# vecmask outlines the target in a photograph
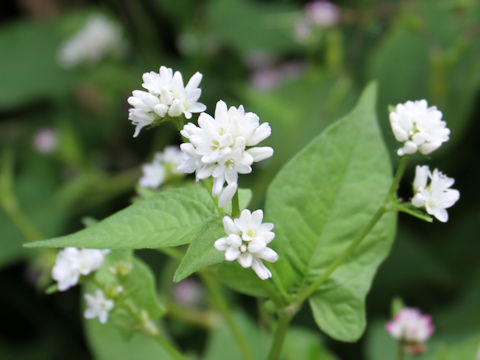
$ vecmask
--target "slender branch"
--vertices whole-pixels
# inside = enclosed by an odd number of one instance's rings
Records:
[[[270,298],[277,308],[281,308],[287,305],[287,301],[283,298],[277,294],[277,293],[273,287],[270,282],[270,280],[263,280],[265,281],[261,281],[262,286],[267,293]]]
[[[405,353],[403,343],[404,342],[400,341],[398,343],[397,360],[404,360],[405,356]]]
[[[395,175],[391,186],[387,195],[386,202],[390,196],[394,194],[397,190],[400,182],[407,167],[407,166],[409,159],[409,155],[404,155],[401,159]]]
[[[274,334],[274,338],[272,343],[268,357],[268,360],[274,360],[278,359],[281,353],[282,347],[285,337],[287,331],[290,323],[294,315],[294,313],[290,314],[281,314]]]
[[[433,221],[432,217],[424,213],[415,210],[410,208],[410,207],[403,203],[397,202],[399,201],[393,201],[392,204],[396,210],[406,213],[412,216],[430,223],[434,222]]]
[[[169,301],[167,304],[167,315],[179,320],[183,321],[187,323],[203,327],[207,329],[212,329],[216,327],[220,320],[219,314],[215,311],[207,310],[209,311],[202,311],[192,308],[180,305],[173,301]]]
[[[222,314],[234,337],[239,347],[242,352],[245,359],[250,360],[254,360],[254,358],[243,335],[240,331],[236,324],[232,314],[228,305],[215,279],[213,279],[211,275],[206,272],[199,272],[200,275],[207,287],[211,295],[219,310]]]
[[[13,153],[8,150],[3,150],[0,172],[0,205],[10,219],[20,231],[27,241],[33,241],[41,239],[42,235],[28,217],[22,210],[19,205],[15,192],[14,185],[14,179],[13,170],[14,166]]]

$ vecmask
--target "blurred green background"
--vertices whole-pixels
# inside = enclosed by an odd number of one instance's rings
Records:
[[[253,175],[241,180],[240,187],[253,186],[254,198],[251,208],[262,207],[264,191],[281,166],[320,131],[351,109],[363,87],[372,79],[379,82],[378,117],[395,164],[397,146],[389,129],[387,105],[424,98],[441,110],[451,130],[451,140],[431,156],[416,159],[416,163],[427,163],[454,177],[462,198],[450,212],[450,222],[429,224],[400,214],[398,235],[390,257],[381,267],[368,298],[368,326],[364,337],[356,344],[345,344],[324,338],[327,347],[340,359],[389,359],[395,352],[395,344],[382,329],[390,314],[391,300],[396,296],[432,315],[436,329],[426,359],[473,359],[480,344],[480,241],[477,230],[480,223],[479,192],[480,120],[480,1],[470,0],[364,0],[338,1],[340,16],[333,25],[304,24],[304,1],[217,0],[106,0],[102,1],[32,0],[5,0],[0,6],[0,137],[1,152],[0,206],[0,359],[25,359],[152,358],[155,351],[137,339],[131,343],[131,349],[144,349],[142,354],[133,355],[126,350],[105,349],[94,340],[103,330],[91,324],[84,332],[78,289],[50,296],[44,294],[54,253],[22,249],[22,242],[70,233],[83,227],[81,219],[86,216],[100,219],[130,204],[142,165],[154,152],[181,141],[175,127],[167,124],[132,138],[133,127],[128,120],[127,98],[133,90],[141,88],[141,75],[164,65],[183,72],[185,80],[199,70],[203,75],[201,100],[211,113],[218,98],[233,106],[243,105],[271,124],[273,134],[266,142],[276,150],[273,158],[259,165]],[[125,48],[122,54],[67,68],[59,60],[59,48],[81,28],[92,14],[102,14],[120,27]],[[183,349],[201,353],[206,350],[212,360],[229,344],[219,333],[209,339],[205,331],[168,319],[165,325],[172,332]],[[320,353],[306,350],[318,341],[316,327],[306,307],[294,323],[305,330],[295,335],[305,343],[287,342],[287,359],[318,358]],[[158,275],[160,289],[168,293],[172,270],[163,256],[152,252],[140,252]],[[231,301],[244,309],[241,321],[251,328],[257,307],[252,299],[232,294]],[[400,194],[409,198],[413,167],[408,172]],[[111,334],[104,344],[123,341]],[[304,356],[294,349],[301,346]]]

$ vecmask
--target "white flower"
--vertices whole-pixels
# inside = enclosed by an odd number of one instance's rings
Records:
[[[139,180],[139,185],[145,187],[155,189],[159,187],[164,181],[166,174],[165,168],[162,163],[158,159],[155,155],[153,162],[142,165],[142,169],[143,175]]]
[[[137,137],[142,128],[151,124],[155,121],[167,117],[177,117],[183,114],[188,119],[192,118],[192,113],[198,113],[205,110],[206,106],[198,101],[202,90],[198,87],[202,79],[202,74],[198,72],[191,77],[186,86],[184,86],[182,74],[177,70],[174,74],[173,69],[161,66],[158,73],[154,72],[143,73],[143,87],[148,91],[135,90],[128,99],[129,104],[133,106],[129,111],[129,118],[136,127],[134,137]]]
[[[442,118],[442,113],[435,106],[429,107],[426,100],[408,101],[403,104],[398,104],[390,114],[390,123],[396,140],[403,143],[403,147],[397,151],[398,155],[412,154],[418,151],[423,154],[428,154],[434,151],[440,147],[442,143],[448,141],[450,132]]]
[[[81,63],[89,62],[94,63],[98,62],[108,56],[119,56],[125,51],[125,44],[123,36],[118,26],[104,16],[97,14],[89,17],[83,27],[70,39],[63,44],[59,52],[59,61],[65,67],[71,67]]]
[[[60,291],[64,291],[77,284],[81,275],[87,275],[94,271],[98,270],[101,266],[104,260],[105,255],[108,254],[109,250],[83,249],[68,247],[58,252],[55,265],[52,270],[52,278],[58,282],[58,288]]]
[[[400,312],[395,315],[394,319],[386,324],[386,329],[393,338],[410,343],[422,343],[429,339],[434,331],[434,327],[432,324],[432,320],[431,316],[422,314],[418,309],[405,307]]]
[[[155,189],[159,187],[165,180],[171,174],[175,175],[182,174],[182,172],[178,171],[178,168],[185,158],[185,154],[176,146],[167,146],[163,152],[157,152],[154,157],[153,161],[142,166],[143,175],[139,181],[139,185],[145,187]]]
[[[444,222],[448,221],[448,214],[446,209],[454,205],[458,201],[460,194],[458,190],[449,188],[454,184],[454,179],[448,177],[436,169],[435,169],[432,174],[428,166],[417,166],[413,186],[415,193],[412,199],[412,204],[417,207],[424,207],[428,214],[435,216],[439,221]]]
[[[271,135],[271,128],[267,122],[260,125],[258,116],[252,112],[245,113],[243,106],[237,108],[233,107],[227,108],[226,102],[220,101],[216,104],[215,118],[205,113],[200,114],[198,121],[199,127],[189,122],[180,133],[191,142],[180,145],[187,157],[178,170],[188,173],[196,172],[197,181],[212,176],[214,180],[212,191],[212,195],[216,197],[222,194],[223,187],[226,181],[228,187],[224,191],[220,206],[222,207],[232,198],[236,191],[232,191],[238,182],[238,174],[247,174],[252,171],[251,164],[273,156],[273,149],[269,147],[253,147]]]
[[[96,290],[94,295],[89,294],[85,294],[84,297],[87,303],[87,308],[84,313],[84,318],[89,319],[98,318],[101,323],[104,324],[108,321],[108,315],[109,311],[113,309],[114,305],[114,301],[106,298],[102,290]]]
[[[240,218],[232,220],[228,215],[223,218],[224,229],[227,236],[219,239],[213,244],[218,251],[225,251],[225,260],[230,261],[237,260],[242,267],[247,268],[252,268],[256,273],[260,279],[265,280],[272,277],[270,270],[263,264],[262,260],[273,262],[278,261],[278,254],[266,246],[274,239],[275,235],[272,231],[274,225],[271,223],[262,223],[263,217],[263,210],[257,210],[252,213],[246,209],[241,212]]]

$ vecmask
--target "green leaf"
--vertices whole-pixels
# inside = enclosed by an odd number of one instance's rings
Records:
[[[168,360],[173,359],[163,348],[163,347],[154,340],[138,333],[133,335],[130,339],[126,340],[112,323],[102,324],[96,319],[90,320],[84,319],[84,325],[88,344],[94,358],[100,360],[131,360],[132,357],[144,360],[154,360],[163,359]]]
[[[57,53],[60,43],[59,37],[51,23],[19,21],[3,26],[0,30],[0,74],[0,107],[10,107],[19,106],[32,101],[62,94],[69,85],[68,74],[59,67],[57,59]]]
[[[296,327],[288,330],[285,340],[284,352],[285,356],[285,360],[295,360],[299,359],[306,360],[315,360],[319,359],[326,360],[336,360],[338,359],[332,352],[327,349],[317,331],[317,333],[305,328]]]
[[[118,283],[117,277],[109,269],[119,263],[129,264],[133,265],[131,272],[126,276],[121,284],[124,292],[132,302],[134,302],[138,309],[146,310],[151,318],[157,318],[165,313],[165,309],[158,299],[155,287],[155,278],[150,269],[143,261],[133,255],[132,251],[117,250],[109,253],[106,257],[105,261],[100,270],[95,273],[96,279],[107,286],[116,286]]]
[[[356,235],[363,229],[381,205],[392,181],[392,171],[389,158],[378,127],[375,112],[375,102],[376,86],[370,85],[364,92],[357,106],[351,113],[328,128],[308,145],[283,168],[271,185],[267,194],[266,217],[275,224],[276,239],[272,242],[272,246],[290,266],[271,264],[275,271],[274,280],[290,290],[301,290],[318,278],[348,246]],[[335,339],[346,341],[354,341],[360,337],[365,327],[365,298],[377,268],[387,255],[391,247],[395,231],[396,216],[393,212],[385,214],[356,250],[330,277],[310,299],[310,304],[318,326]]]
[[[215,30],[216,35],[220,37],[224,43],[242,53],[246,53],[254,51],[260,51],[270,53],[275,53],[296,48],[297,46],[293,38],[291,30],[298,15],[295,11],[293,7],[285,4],[265,4],[252,1],[216,0],[209,2],[208,14],[211,25]],[[249,22],[244,20],[249,18]]]
[[[244,359],[236,341],[235,341],[230,330],[225,322],[223,322],[220,327],[211,333],[206,349],[204,357],[201,359],[208,360],[223,360],[227,358],[226,354],[228,354],[228,360],[240,360]],[[247,343],[248,343],[253,353],[255,359],[267,359],[267,351],[270,340],[269,336],[265,333],[260,332],[259,327],[245,314],[237,311],[233,313],[235,322],[241,333],[245,335]]]
[[[144,200],[139,201],[96,224],[73,234],[57,238],[25,244],[26,247],[64,247],[71,246],[85,248],[132,249],[170,247],[189,243],[195,235],[199,232],[203,225],[217,210],[206,189],[200,186],[192,186],[164,191]]]
[[[218,277],[228,287],[238,292],[255,297],[266,297],[267,294],[262,284],[263,280],[259,279],[255,272],[251,268],[246,269],[241,267],[239,263],[235,261],[236,262],[224,262],[218,266]]]
[[[179,282],[195,272],[207,267],[218,264],[224,261],[224,253],[219,251],[214,248],[214,242],[218,239],[225,236],[222,220],[222,216],[216,216],[207,221],[196,236],[193,239],[187,251],[175,273],[174,278],[174,282]],[[240,208],[243,209],[247,207],[252,197],[252,192],[248,189],[239,189]],[[227,213],[231,212],[231,204],[224,209]]]
[[[225,235],[221,217],[219,216],[213,218],[205,224],[197,235],[193,239],[187,251],[175,273],[174,278],[174,282],[179,282],[195,272],[212,265],[214,265],[225,261],[224,253],[219,251],[214,248],[214,242]]]

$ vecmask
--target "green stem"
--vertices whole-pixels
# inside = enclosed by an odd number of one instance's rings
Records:
[[[190,324],[200,326],[210,330],[216,327],[219,322],[220,318],[218,312],[214,311],[202,311],[192,308],[184,306],[179,305],[173,301],[169,301],[167,304],[167,315],[171,317],[182,321]]]
[[[41,234],[30,220],[28,216],[22,211],[18,203],[14,188],[14,164],[13,153],[8,149],[3,151],[0,172],[0,206],[3,208],[7,215],[20,231],[27,241],[34,241],[42,238]]]
[[[239,195],[239,191],[237,191],[234,196],[232,200],[232,217],[234,218],[238,218],[240,215]]]
[[[263,280],[265,281],[261,281],[262,286],[267,293],[270,298],[277,308],[281,308],[287,305],[287,300],[278,295],[277,291],[274,289],[270,282],[270,280]]]
[[[176,359],[179,360],[187,360],[187,358],[180,353],[168,340],[161,335],[159,331],[157,326],[150,320],[143,317],[141,312],[131,303],[128,300],[122,303],[125,307],[136,320],[140,326],[139,331],[153,339],[163,347],[165,351],[166,351]]]
[[[387,196],[387,201],[390,196],[396,193],[397,190],[400,182],[406,169],[409,159],[409,155],[404,155],[401,159],[395,175]]]
[[[215,279],[211,275],[206,272],[200,272],[199,274],[202,278],[219,310],[222,314],[234,337],[245,359],[250,360],[255,360],[242,333],[240,331],[236,324],[232,314],[228,305]]]
[[[402,203],[400,203],[396,201],[395,200],[392,204],[396,210],[406,213],[412,216],[425,221],[428,222],[432,223],[433,221],[432,217],[424,213],[419,212],[414,210]]]
[[[280,315],[274,335],[274,338],[270,350],[268,357],[268,360],[274,360],[278,359],[281,353],[282,345],[291,320],[293,319],[294,313],[290,314],[284,314]]]
[[[403,345],[402,341],[399,341],[398,346],[397,356],[397,360],[404,360],[405,356],[404,346]]]

